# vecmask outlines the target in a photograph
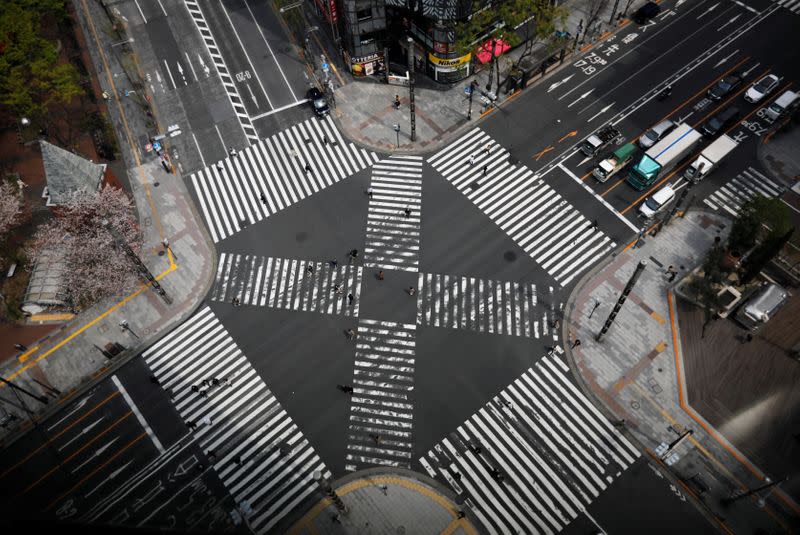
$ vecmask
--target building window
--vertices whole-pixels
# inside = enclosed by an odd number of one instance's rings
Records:
[[[360,21],[368,20],[372,18],[372,9],[371,7],[367,7],[356,11],[357,20]]]

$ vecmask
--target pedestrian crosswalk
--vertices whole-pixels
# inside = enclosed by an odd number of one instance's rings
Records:
[[[783,185],[777,183],[752,167],[748,167],[727,182],[704,200],[705,204],[714,210],[724,210],[736,217],[743,204],[759,194],[769,198],[780,196],[787,188]]]
[[[333,265],[329,262],[310,261],[237,254],[221,253],[214,286],[211,293],[211,300],[231,303],[345,316],[358,316],[363,267],[354,265]]]
[[[308,441],[279,403],[210,308],[205,307],[145,352],[143,356],[155,377],[172,396],[176,408],[183,419],[197,426],[195,434],[222,482],[238,504],[249,504],[248,522],[255,533],[267,533],[286,515],[318,489],[312,473],[319,471],[329,478],[331,474]],[[192,388],[213,377],[222,381],[218,386],[202,386],[196,393]]]
[[[485,532],[495,534],[518,533],[556,533],[572,521],[640,455],[633,445],[608,422],[568,378],[568,368],[562,360],[560,347],[556,353],[546,356],[474,414],[456,430],[432,448],[420,461],[430,476],[450,486],[455,494],[465,496],[467,505],[484,526]]]
[[[353,471],[376,465],[384,466],[410,468],[413,440],[413,400],[416,334],[416,325],[360,318],[356,340],[355,367],[350,412],[346,464],[346,470]]]
[[[795,14],[800,14],[800,0],[777,0],[777,4],[789,10]]]
[[[525,166],[512,164],[508,152],[477,127],[428,159],[429,163],[490,218],[536,262],[563,286],[567,284],[615,247],[615,243],[552,188]]]
[[[312,118],[256,143],[234,155],[191,175],[191,181],[199,202],[201,211],[215,243],[233,235],[247,225],[258,222],[343,179],[371,165],[379,159],[377,154],[369,152],[343,140],[329,116],[324,119]]]
[[[364,252],[364,264],[368,267],[417,271],[419,264],[420,225],[421,215],[422,158],[414,156],[394,156],[374,164],[369,192],[370,196],[366,232],[366,244]]]
[[[536,284],[529,283],[508,282],[442,274],[420,273],[418,279],[417,302],[417,325],[474,330],[480,332],[535,338],[558,335],[553,323],[557,319],[553,299],[553,287],[549,288],[549,308],[538,303]]]

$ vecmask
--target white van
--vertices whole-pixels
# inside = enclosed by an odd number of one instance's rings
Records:
[[[669,184],[659,190],[650,197],[645,200],[639,209],[639,214],[646,218],[652,217],[665,208],[675,197],[675,191]]]
[[[775,121],[788,110],[790,110],[794,104],[795,105],[798,100],[799,96],[796,92],[790,91],[786,91],[778,97],[766,110],[766,114],[771,120]]]

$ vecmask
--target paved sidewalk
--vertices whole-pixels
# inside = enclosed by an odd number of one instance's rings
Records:
[[[374,150],[382,152],[420,152],[432,150],[453,138],[460,132],[478,125],[482,114],[482,106],[479,93],[473,96],[472,119],[467,119],[469,105],[464,90],[474,79],[484,90],[490,72],[485,66],[478,73],[450,86],[440,85],[420,73],[416,76],[419,81],[415,88],[416,141],[411,143],[410,136],[409,92],[407,87],[380,83],[374,80],[355,80],[337,89],[335,94],[336,104],[334,116],[341,129],[350,139]],[[609,21],[615,2],[609,1],[585,37],[585,44],[578,46],[577,55],[583,54],[608,37],[616,30],[630,23],[628,19]],[[580,23],[587,24],[587,2],[580,0],[568,0],[562,3],[569,13],[564,30],[574,35]],[[537,72],[529,86],[540,83],[562,67],[575,62],[575,55],[567,54],[563,63],[550,68],[544,78]],[[540,44],[526,60],[537,67],[551,55]],[[492,77],[492,89],[498,96],[496,105],[501,106],[510,95],[505,92],[505,84],[500,88],[496,87],[496,77]],[[520,46],[500,59],[501,66],[508,58],[519,58],[524,48]],[[626,13],[632,14],[647,0],[634,0]],[[401,106],[398,111],[394,107],[395,94],[401,96]],[[398,149],[394,123],[401,126]],[[618,13],[627,2],[623,0],[618,4]],[[506,73],[505,67],[500,77],[502,82]],[[572,40],[567,50],[572,50]],[[581,32],[581,43],[585,35]]]
[[[309,507],[299,519],[288,519],[285,526],[277,526],[275,532],[293,535],[382,533],[389,534],[447,533],[457,535],[477,535],[478,531],[471,521],[472,513],[459,507],[450,493],[442,489],[438,483],[412,471],[400,469],[396,471],[382,468],[361,471],[329,483],[349,511],[343,513],[320,491],[320,500]],[[467,516],[458,518],[461,511]]]
[[[692,210],[683,218],[676,218],[655,237],[648,236],[640,247],[629,247],[584,277],[570,298],[565,312],[564,333],[571,367],[584,388],[594,395],[612,419],[619,421],[674,481],[683,493],[693,495],[703,503],[707,516],[726,532],[753,533],[762,528],[766,533],[789,532],[798,529],[797,505],[779,489],[773,489],[763,510],[757,506],[757,496],[746,497],[726,506],[720,502],[736,490],[748,490],[764,484],[764,474],[691,407],[687,395],[673,288],[684,275],[700,265],[716,236],[725,239],[731,221],[719,215]],[[602,342],[595,339],[639,261],[648,263]],[[660,444],[672,444],[687,429],[694,433],[674,448],[677,459],[667,455],[669,467],[654,453]],[[692,477],[698,473],[709,489],[701,493]],[[679,271],[676,280],[670,283],[666,271],[671,264]],[[577,339],[580,344],[570,349]]]
[[[79,1],[75,3],[84,39],[88,42],[97,76],[93,90],[98,96],[104,89],[113,97],[106,103],[117,132],[127,171],[127,180],[135,200],[144,237],[141,259],[160,283],[173,302],[169,305],[149,287],[143,287],[120,300],[104,302],[82,311],[71,321],[41,343],[29,345],[29,350],[6,363],[0,371],[4,378],[40,397],[49,400],[46,404],[0,383],[0,396],[6,409],[18,418],[1,431],[0,440],[7,442],[31,427],[30,418],[40,418],[57,409],[60,401],[72,396],[101,377],[111,372],[189,315],[197,306],[212,282],[215,252],[180,176],[165,172],[156,154],[140,154],[135,145],[147,132],[145,111],[140,102],[122,95],[109,73],[123,71],[115,56],[97,50],[109,51],[111,33],[103,25],[108,21],[97,2]],[[108,343],[121,343],[128,351],[109,360],[100,350]],[[92,22],[100,27],[87,25],[85,8],[90,9]],[[123,320],[127,321],[130,330],[124,331],[118,324]],[[161,242],[168,238],[170,251],[166,252]]]

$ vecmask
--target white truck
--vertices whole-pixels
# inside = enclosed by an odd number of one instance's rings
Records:
[[[702,134],[693,129],[689,124],[681,123],[673,131],[660,141],[651,147],[631,169],[626,180],[635,189],[641,191],[651,186],[658,177],[668,173],[696,147],[702,139]]]
[[[736,141],[726,135],[722,135],[703,150],[696,160],[692,162],[684,172],[685,177],[695,182],[698,182],[711,172],[737,145]]]

